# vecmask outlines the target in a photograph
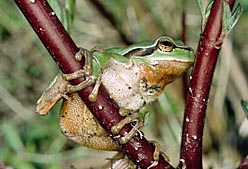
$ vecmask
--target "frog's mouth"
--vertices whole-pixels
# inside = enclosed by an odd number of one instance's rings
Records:
[[[168,72],[171,72],[172,74],[176,74],[180,75],[193,65],[194,62],[192,61],[171,60],[172,61],[165,61],[162,63],[161,63],[163,67],[163,69],[168,70]],[[175,73],[172,73],[173,72]]]
[[[168,61],[172,63],[170,64],[177,64],[182,66],[186,65],[184,66],[192,66],[194,62],[194,60],[179,60],[176,59]]]
[[[157,61],[156,64],[146,64],[140,65],[142,77],[146,77],[152,84],[157,84],[161,83],[164,84],[160,86],[163,86],[171,82],[180,76],[191,66],[192,66],[193,62],[185,62],[179,61],[173,60],[175,61]]]
[[[175,69],[180,69],[178,70],[182,69],[186,70],[187,69],[193,65],[194,61],[186,60],[185,61],[174,59],[171,59],[167,60],[157,60],[149,63],[151,64],[148,64],[156,69],[168,69],[166,70]]]

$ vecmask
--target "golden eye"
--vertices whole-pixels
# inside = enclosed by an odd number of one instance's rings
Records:
[[[159,41],[157,46],[158,46],[159,49],[163,52],[169,52],[173,50],[174,46],[172,42],[167,39],[163,39]]]

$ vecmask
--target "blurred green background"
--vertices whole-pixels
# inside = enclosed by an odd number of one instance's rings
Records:
[[[56,65],[13,1],[0,1],[0,166],[7,166],[20,169],[87,168],[100,168],[115,153],[111,152],[93,150],[79,145],[69,140],[62,135],[59,128],[59,115],[60,103],[54,107],[47,116],[41,117],[35,113],[36,102],[51,80],[59,71]],[[136,42],[154,39],[162,35],[167,35],[175,39],[182,39],[182,12],[185,11],[187,44],[196,50],[201,30],[201,17],[195,1],[191,0],[186,2],[178,0],[158,0],[152,1],[146,0],[126,1],[106,0],[102,2],[105,10],[112,14],[116,23],[115,28],[97,9],[91,1],[77,1],[73,24],[68,23],[71,36],[78,46],[90,49],[96,46],[107,48],[118,46],[125,46],[127,41],[123,41],[124,37],[130,42]],[[243,8],[243,13],[238,22],[225,41],[217,65],[212,85],[208,107],[204,135],[204,145],[203,149],[204,155],[204,168],[236,168],[243,157],[248,154],[248,123],[240,104],[241,99],[248,100],[248,55],[245,48],[248,43],[248,2],[244,0],[239,0]],[[184,107],[184,102],[182,78],[167,87],[164,94],[150,107],[151,112],[143,130],[147,139],[158,140],[162,147],[162,151],[168,155],[172,164],[176,165],[179,159],[181,130]],[[65,0],[50,0],[59,16],[63,16],[65,12]],[[65,24],[66,19],[61,17]]]

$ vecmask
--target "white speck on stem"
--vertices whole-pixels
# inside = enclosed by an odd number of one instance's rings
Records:
[[[197,94],[196,97],[199,98],[201,97],[201,94]]]
[[[186,144],[189,144],[190,142],[189,138],[189,134],[186,134]]]
[[[187,116],[186,118],[186,122],[189,122],[189,118]]]
[[[196,137],[198,136],[194,135],[191,137],[196,140],[198,138]]]
[[[135,141],[135,149],[136,151],[140,148],[142,147],[139,142],[136,143]]]
[[[104,109],[103,108],[103,106],[99,105],[98,108],[100,110]]]
[[[192,93],[192,89],[193,88],[189,87],[189,92]]]
[[[55,15],[55,12],[51,12],[51,15]]]
[[[36,0],[30,0],[30,2],[34,4]]]

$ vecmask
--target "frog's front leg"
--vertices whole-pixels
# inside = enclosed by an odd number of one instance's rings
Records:
[[[76,92],[89,86],[95,83],[93,90],[89,96],[89,100],[93,102],[97,100],[96,99],[101,82],[101,77],[96,77],[92,75],[92,65],[93,59],[92,52],[82,48],[80,48],[80,49],[76,54],[75,56],[76,60],[81,61],[83,56],[84,58],[85,56],[85,64],[83,68],[73,73],[67,74],[62,74],[63,79],[67,81],[76,79],[81,77],[85,77],[85,80],[77,85],[67,85],[67,92],[70,93]]]

